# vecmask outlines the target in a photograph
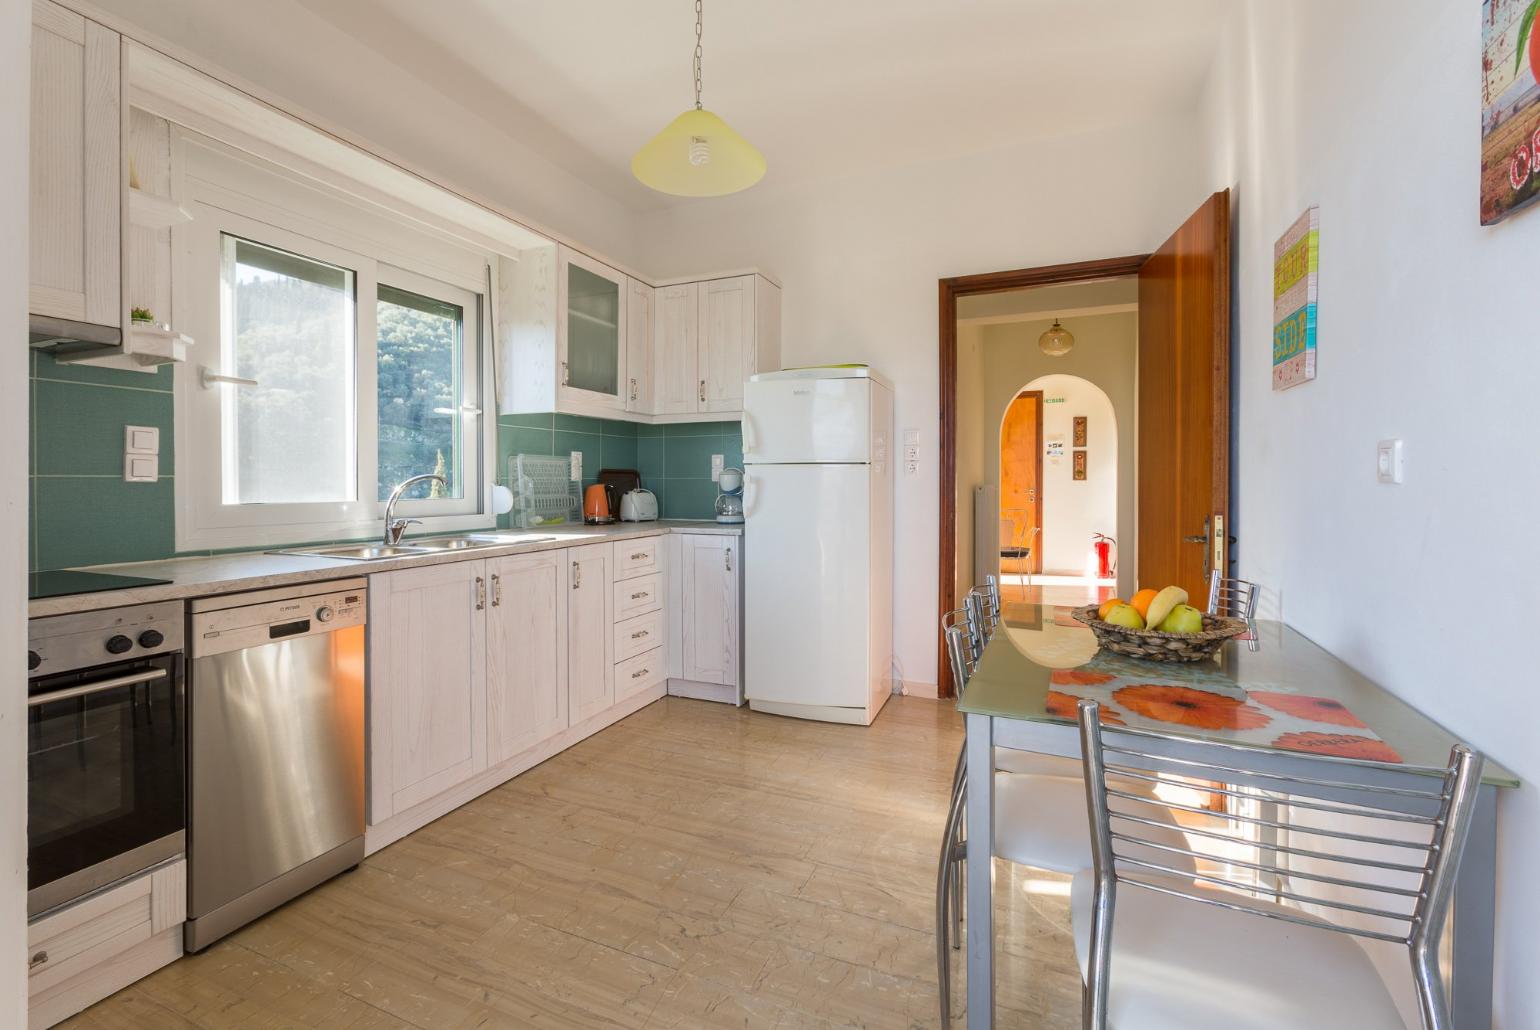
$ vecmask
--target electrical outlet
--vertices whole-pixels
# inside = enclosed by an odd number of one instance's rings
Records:
[[[575,450],[570,452],[570,481],[580,483],[583,481],[583,471],[582,452]]]
[[[725,457],[721,454],[713,454],[711,457],[711,480],[714,482],[719,482],[721,473],[723,471],[725,463]]]

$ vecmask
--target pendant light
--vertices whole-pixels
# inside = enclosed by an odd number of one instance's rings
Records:
[[[1075,339],[1072,333],[1062,327],[1057,317],[1051,328],[1043,333],[1039,338],[1038,344],[1042,353],[1048,356],[1057,357],[1067,355],[1074,346]]]
[[[632,171],[637,179],[654,190],[677,196],[705,197],[726,195],[746,189],[759,181],[766,172],[766,161],[760,152],[719,117],[702,107],[702,0],[696,0],[694,67],[695,106],[676,118],[637,152],[632,160]]]

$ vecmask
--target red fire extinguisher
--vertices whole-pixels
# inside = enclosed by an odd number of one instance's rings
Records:
[[[1115,567],[1112,557],[1115,542],[1113,538],[1097,532],[1093,537],[1093,548],[1096,554],[1098,571],[1097,575],[1099,579],[1111,579],[1115,572]]]

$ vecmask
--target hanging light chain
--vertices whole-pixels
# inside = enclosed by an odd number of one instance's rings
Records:
[[[695,94],[695,109],[702,110],[702,64],[703,50],[702,46],[703,22],[703,0],[695,0],[696,21],[695,26],[696,42],[693,58],[694,86]]]

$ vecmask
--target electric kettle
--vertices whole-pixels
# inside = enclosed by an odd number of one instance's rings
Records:
[[[586,488],[584,499],[583,511],[585,522],[589,524],[602,524],[614,522],[609,501],[609,493],[605,484],[595,483]]]

